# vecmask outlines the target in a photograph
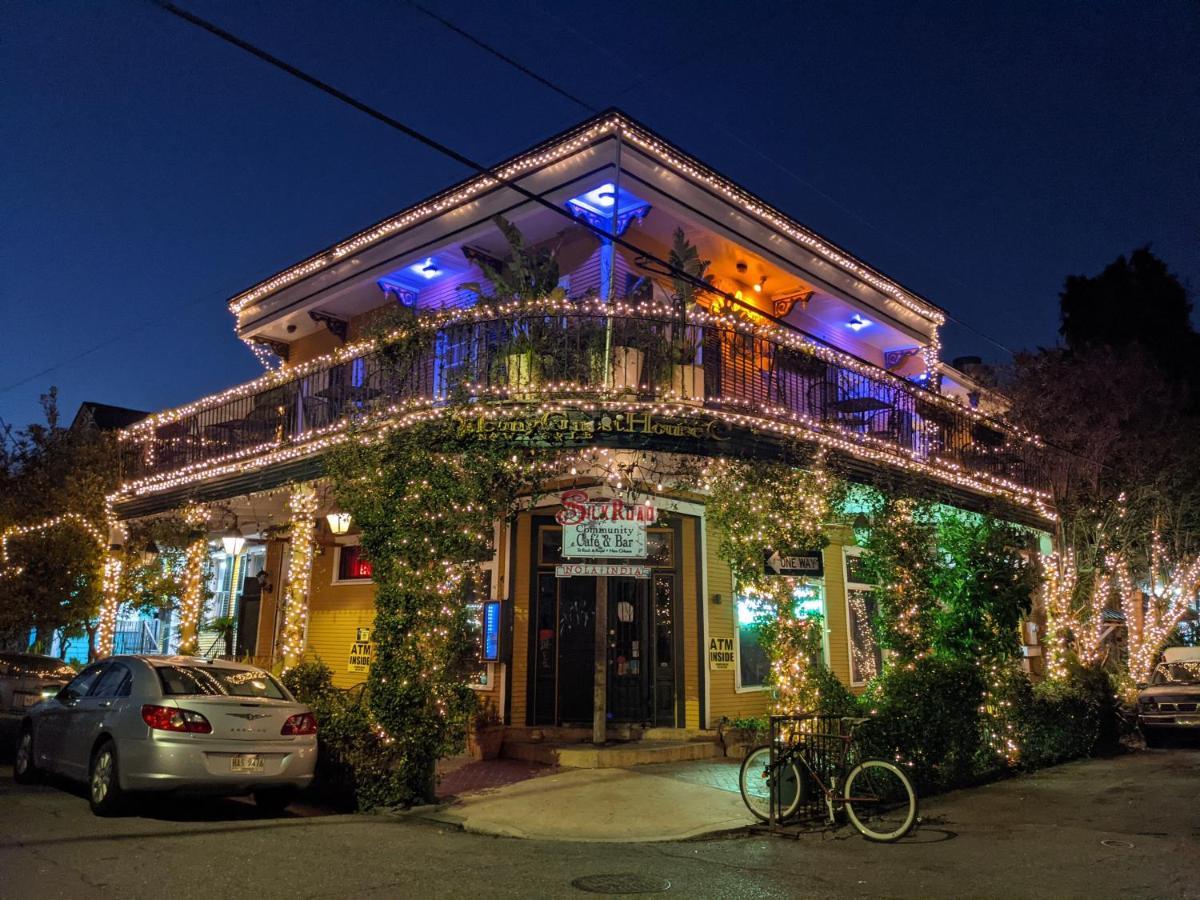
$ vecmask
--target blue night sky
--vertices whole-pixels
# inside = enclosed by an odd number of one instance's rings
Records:
[[[1013,349],[1055,342],[1058,289],[1067,273],[1093,274],[1118,255],[1148,242],[1193,288],[1200,283],[1200,6],[1192,2],[984,3],[581,2],[426,0],[438,12],[601,109],[612,104],[943,307],[961,322],[946,329],[947,357],[968,352],[1002,360],[1006,353],[966,326]],[[37,394],[57,384],[66,416],[84,399],[151,410],[182,403],[262,371],[233,333],[225,298],[312,252],[469,174],[464,169],[144,2],[5,2],[0,57],[0,272],[0,419],[21,425],[37,416]],[[403,3],[179,2],[475,158],[495,163],[590,114]]]

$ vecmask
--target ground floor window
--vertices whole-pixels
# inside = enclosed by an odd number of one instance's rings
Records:
[[[874,622],[877,612],[872,585],[866,583],[862,564],[863,552],[861,548],[847,547],[845,551],[845,569],[847,585],[847,619],[849,627],[849,646],[851,683],[856,686],[864,685],[882,672],[883,654],[875,635]]]
[[[769,600],[748,589],[738,591],[735,600],[735,607],[737,634],[737,688],[741,690],[758,689],[765,687],[770,669],[770,660],[761,640],[763,622],[774,613]],[[825,617],[824,586],[822,581],[813,579],[797,584],[793,594],[796,614]],[[827,656],[827,631],[822,627],[822,656]]]

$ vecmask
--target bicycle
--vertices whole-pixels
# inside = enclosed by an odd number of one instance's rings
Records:
[[[794,729],[787,743],[776,741],[773,762],[771,743],[750,749],[742,762],[739,779],[742,797],[751,813],[763,821],[770,821],[773,804],[777,822],[787,821],[807,799],[808,785],[813,783],[823,795],[829,822],[836,825],[838,809],[844,809],[852,825],[868,840],[891,843],[907,835],[916,824],[918,811],[917,795],[907,775],[893,763],[879,759],[861,759],[847,771],[852,749],[856,750],[855,731],[870,719],[863,718],[842,718],[838,735]],[[833,771],[823,778],[817,738],[838,741],[840,745]],[[796,717],[777,717],[798,724]],[[772,735],[777,733],[773,716]]]

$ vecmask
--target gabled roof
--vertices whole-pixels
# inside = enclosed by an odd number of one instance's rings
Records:
[[[80,406],[69,428],[75,430],[91,427],[104,431],[123,429],[145,418],[148,412],[85,400]]]
[[[615,108],[600,114],[490,169],[504,181],[518,179],[576,152],[613,133],[677,171],[682,177],[698,182],[771,228],[806,246],[809,250],[881,292],[913,312],[939,325],[945,321],[945,313],[939,308],[724,177]],[[234,314],[269,295],[396,234],[468,201],[474,196],[497,185],[497,180],[489,175],[476,175],[373,225],[234,296],[227,303]]]

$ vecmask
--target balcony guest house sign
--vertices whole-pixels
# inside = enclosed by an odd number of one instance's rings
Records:
[[[590,499],[584,490],[572,489],[561,493],[562,509],[555,518],[562,527],[562,555],[569,559],[587,558],[592,559],[611,558],[638,559],[646,557],[646,527],[656,521],[657,510],[650,500],[643,504],[631,504],[618,498]]]

